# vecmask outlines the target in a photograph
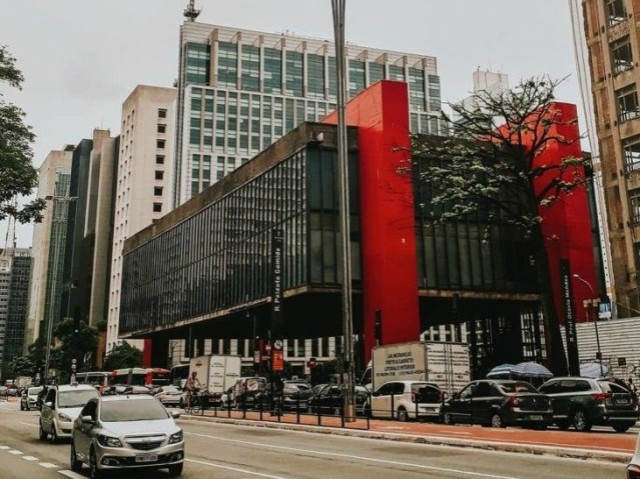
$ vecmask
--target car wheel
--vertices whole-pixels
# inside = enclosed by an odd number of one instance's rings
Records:
[[[57,432],[55,426],[55,424],[52,424],[50,436],[50,440],[52,444],[53,444],[57,443],[59,438],[58,439]]]
[[[39,439],[43,441],[45,441],[47,438],[47,433],[43,430],[41,421],[39,421]]]
[[[97,460],[94,448],[92,448],[90,452],[90,458],[89,462],[90,472],[90,479],[102,479],[105,473],[98,468]]]
[[[405,408],[399,408],[397,411],[397,419],[401,422],[407,422],[409,418],[408,415],[408,413]]]
[[[82,468],[82,462],[77,459],[77,457],[75,447],[73,440],[71,441],[70,452],[70,469],[75,472],[80,472]]]
[[[501,417],[499,413],[493,413],[491,417],[491,427],[498,428],[504,428],[505,426]]]
[[[168,469],[170,477],[176,477],[181,475],[183,470],[183,463],[179,463],[181,464],[177,464],[169,466]]]
[[[623,433],[627,431],[632,425],[633,424],[623,423],[621,424],[615,424],[612,426],[615,431],[619,433]]]
[[[454,425],[455,423],[453,418],[451,414],[447,412],[443,414],[443,423],[449,425]]]
[[[574,412],[572,419],[572,424],[576,431],[582,432],[586,432],[590,431],[592,425],[591,424],[584,411],[578,410]]]

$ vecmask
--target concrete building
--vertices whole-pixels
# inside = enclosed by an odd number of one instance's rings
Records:
[[[178,85],[174,206],[180,205],[247,161],[304,121],[317,121],[335,109],[337,91],[333,42],[283,34],[273,34],[186,21],[181,27]],[[368,86],[382,79],[406,81],[410,90],[410,127],[413,133],[443,134],[445,126],[441,119],[441,92],[435,57],[381,50],[348,44],[347,49],[347,66],[348,96],[352,97]]]
[[[608,218],[607,225],[610,249],[609,264],[617,317],[624,318],[640,315],[640,104],[637,91],[640,87],[640,71],[638,64],[640,57],[640,27],[635,20],[640,14],[640,3],[636,0],[583,0],[584,32],[588,48],[591,82],[600,155],[600,172],[595,172],[601,176]]]
[[[473,87],[472,94],[458,103],[466,110],[471,111],[478,109],[477,94],[480,92],[487,92],[493,95],[498,95],[508,90],[509,90],[509,84],[508,75],[487,70],[483,71],[479,69],[473,73]],[[457,121],[458,119],[453,111],[452,121]]]
[[[38,170],[37,198],[47,199],[47,206],[43,212],[43,221],[34,224],[32,255],[33,263],[31,271],[28,316],[25,334],[25,345],[22,353],[26,354],[28,345],[32,344],[40,335],[40,330],[48,320],[55,320],[59,310],[59,299],[55,300],[52,296],[61,292],[64,246],[66,239],[66,229],[71,163],[74,146],[66,146],[61,150],[54,150],[49,153]]]
[[[118,321],[120,308],[122,263],[122,248],[125,240],[170,211],[172,184],[171,180],[174,146],[176,89],[138,85],[123,104],[118,166],[115,181],[115,207],[113,213],[113,237],[110,254],[111,259],[109,284],[107,339],[107,352],[118,343]]]

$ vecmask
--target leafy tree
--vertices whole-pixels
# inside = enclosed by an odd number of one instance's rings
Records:
[[[142,351],[126,342],[124,340],[123,343],[113,348],[105,360],[104,370],[109,370],[138,367],[142,367]]]
[[[563,127],[576,122],[575,118],[562,118],[559,110],[554,107],[554,90],[561,81],[538,77],[523,81],[512,90],[499,94],[482,91],[477,96],[477,109],[469,110],[460,105],[450,105],[460,119],[454,127],[454,136],[446,138],[415,136],[412,146],[414,156],[430,160],[417,162],[413,172],[430,193],[429,199],[435,223],[447,223],[472,215],[477,215],[486,221],[485,242],[488,238],[491,227],[498,224],[511,225],[531,244],[532,253],[530,259],[535,268],[540,289],[545,326],[548,336],[551,366],[556,374],[567,374],[567,366],[558,320],[553,301],[549,267],[546,252],[540,212],[584,184],[584,158],[564,157],[556,164],[542,164],[538,159],[545,150],[555,144],[569,144],[575,140],[562,136]]]
[[[23,376],[28,376],[33,377],[37,371],[35,362],[28,356],[23,356],[21,357],[17,357],[12,360],[8,363],[8,369],[7,373],[14,377]]]
[[[29,196],[37,183],[37,171],[31,163],[33,154],[31,146],[35,138],[30,126],[24,124],[25,112],[11,103],[5,101],[0,92],[0,221],[12,215],[21,223],[42,220],[41,212],[45,206],[44,199],[36,199],[19,207],[16,200],[20,196]],[[21,90],[24,79],[22,73],[16,66],[16,59],[11,55],[6,47],[0,45],[0,83],[6,83],[10,86]]]
[[[51,351],[50,358],[51,366],[59,371],[70,371],[72,362],[72,359],[76,359],[76,370],[79,371],[83,370],[86,361],[95,351],[97,344],[97,329],[88,325],[84,321],[80,321],[76,327],[73,318],[65,318],[54,327],[54,335],[59,345]]]

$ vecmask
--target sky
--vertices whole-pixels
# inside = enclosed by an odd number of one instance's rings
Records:
[[[1,0],[0,5],[0,44],[8,47],[25,77],[22,91],[14,91],[2,83],[0,89],[6,99],[22,107],[36,135],[33,164],[39,167],[48,152],[90,137],[94,128],[109,128],[113,136],[119,134],[121,105],[137,84],[172,86],[177,73],[179,27],[183,20],[182,12],[189,0]],[[346,0],[346,40],[357,45],[437,57],[443,101],[454,102],[468,96],[472,86],[472,73],[479,68],[508,74],[512,87],[521,79],[545,73],[556,79],[568,77],[557,90],[559,100],[581,105],[575,64],[569,2],[552,0]],[[196,6],[202,9],[198,22],[276,33],[282,32],[322,39],[333,39],[331,0],[196,0]],[[19,247],[31,246],[32,226],[18,226],[17,243]],[[0,223],[0,248],[4,247],[6,223]]]

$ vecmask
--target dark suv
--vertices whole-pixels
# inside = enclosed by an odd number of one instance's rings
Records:
[[[615,431],[624,432],[634,425],[638,419],[638,409],[631,392],[619,385],[607,380],[598,380],[580,377],[560,377],[549,380],[540,387],[540,391],[551,398],[555,425],[564,430],[572,426],[578,431],[589,431],[593,425],[603,425],[612,426]]]

